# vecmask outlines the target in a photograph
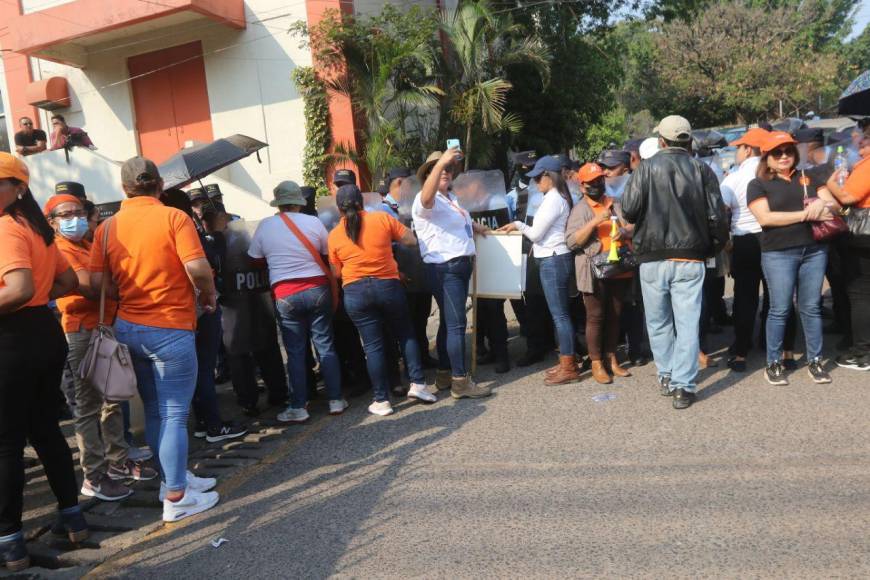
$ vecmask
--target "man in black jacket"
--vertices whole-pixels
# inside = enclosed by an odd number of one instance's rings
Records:
[[[695,399],[699,349],[699,324],[706,259],[716,254],[728,239],[727,219],[716,176],[708,165],[691,158],[691,126],[687,120],[678,116],[668,116],[658,125],[660,152],[639,165],[629,181],[622,199],[622,208],[625,218],[636,225],[633,237],[635,252],[640,263],[640,276],[650,342],[657,367],[662,395],[672,395],[674,409],[686,409]]]

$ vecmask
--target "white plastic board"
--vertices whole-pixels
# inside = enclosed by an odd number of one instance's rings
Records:
[[[477,254],[476,265],[476,282],[477,296],[484,298],[505,298],[520,299],[525,289],[526,271],[526,259],[522,251],[522,235],[516,231],[512,233],[492,233],[487,236],[475,236]]]

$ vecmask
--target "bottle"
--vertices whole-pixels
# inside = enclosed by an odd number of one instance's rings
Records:
[[[615,215],[611,215],[611,229],[610,233],[611,241],[608,257],[608,262],[618,262],[619,260],[618,250],[619,242],[612,239],[617,235],[619,230],[618,223],[618,217]]]
[[[834,166],[834,170],[837,175],[837,182],[840,187],[844,186],[847,176],[847,169],[848,165],[846,156],[842,145],[839,145],[836,150],[836,154],[833,161]]]

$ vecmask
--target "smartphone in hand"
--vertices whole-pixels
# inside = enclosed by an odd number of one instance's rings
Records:
[[[461,147],[460,140],[455,138],[450,138],[452,139],[448,139],[446,143],[447,149],[456,149],[462,151]],[[460,160],[464,157],[460,156],[457,158]]]

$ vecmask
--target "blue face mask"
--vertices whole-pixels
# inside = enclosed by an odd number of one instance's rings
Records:
[[[76,242],[81,240],[88,231],[88,220],[84,217],[76,217],[72,218],[59,220],[59,231],[66,238]]]

